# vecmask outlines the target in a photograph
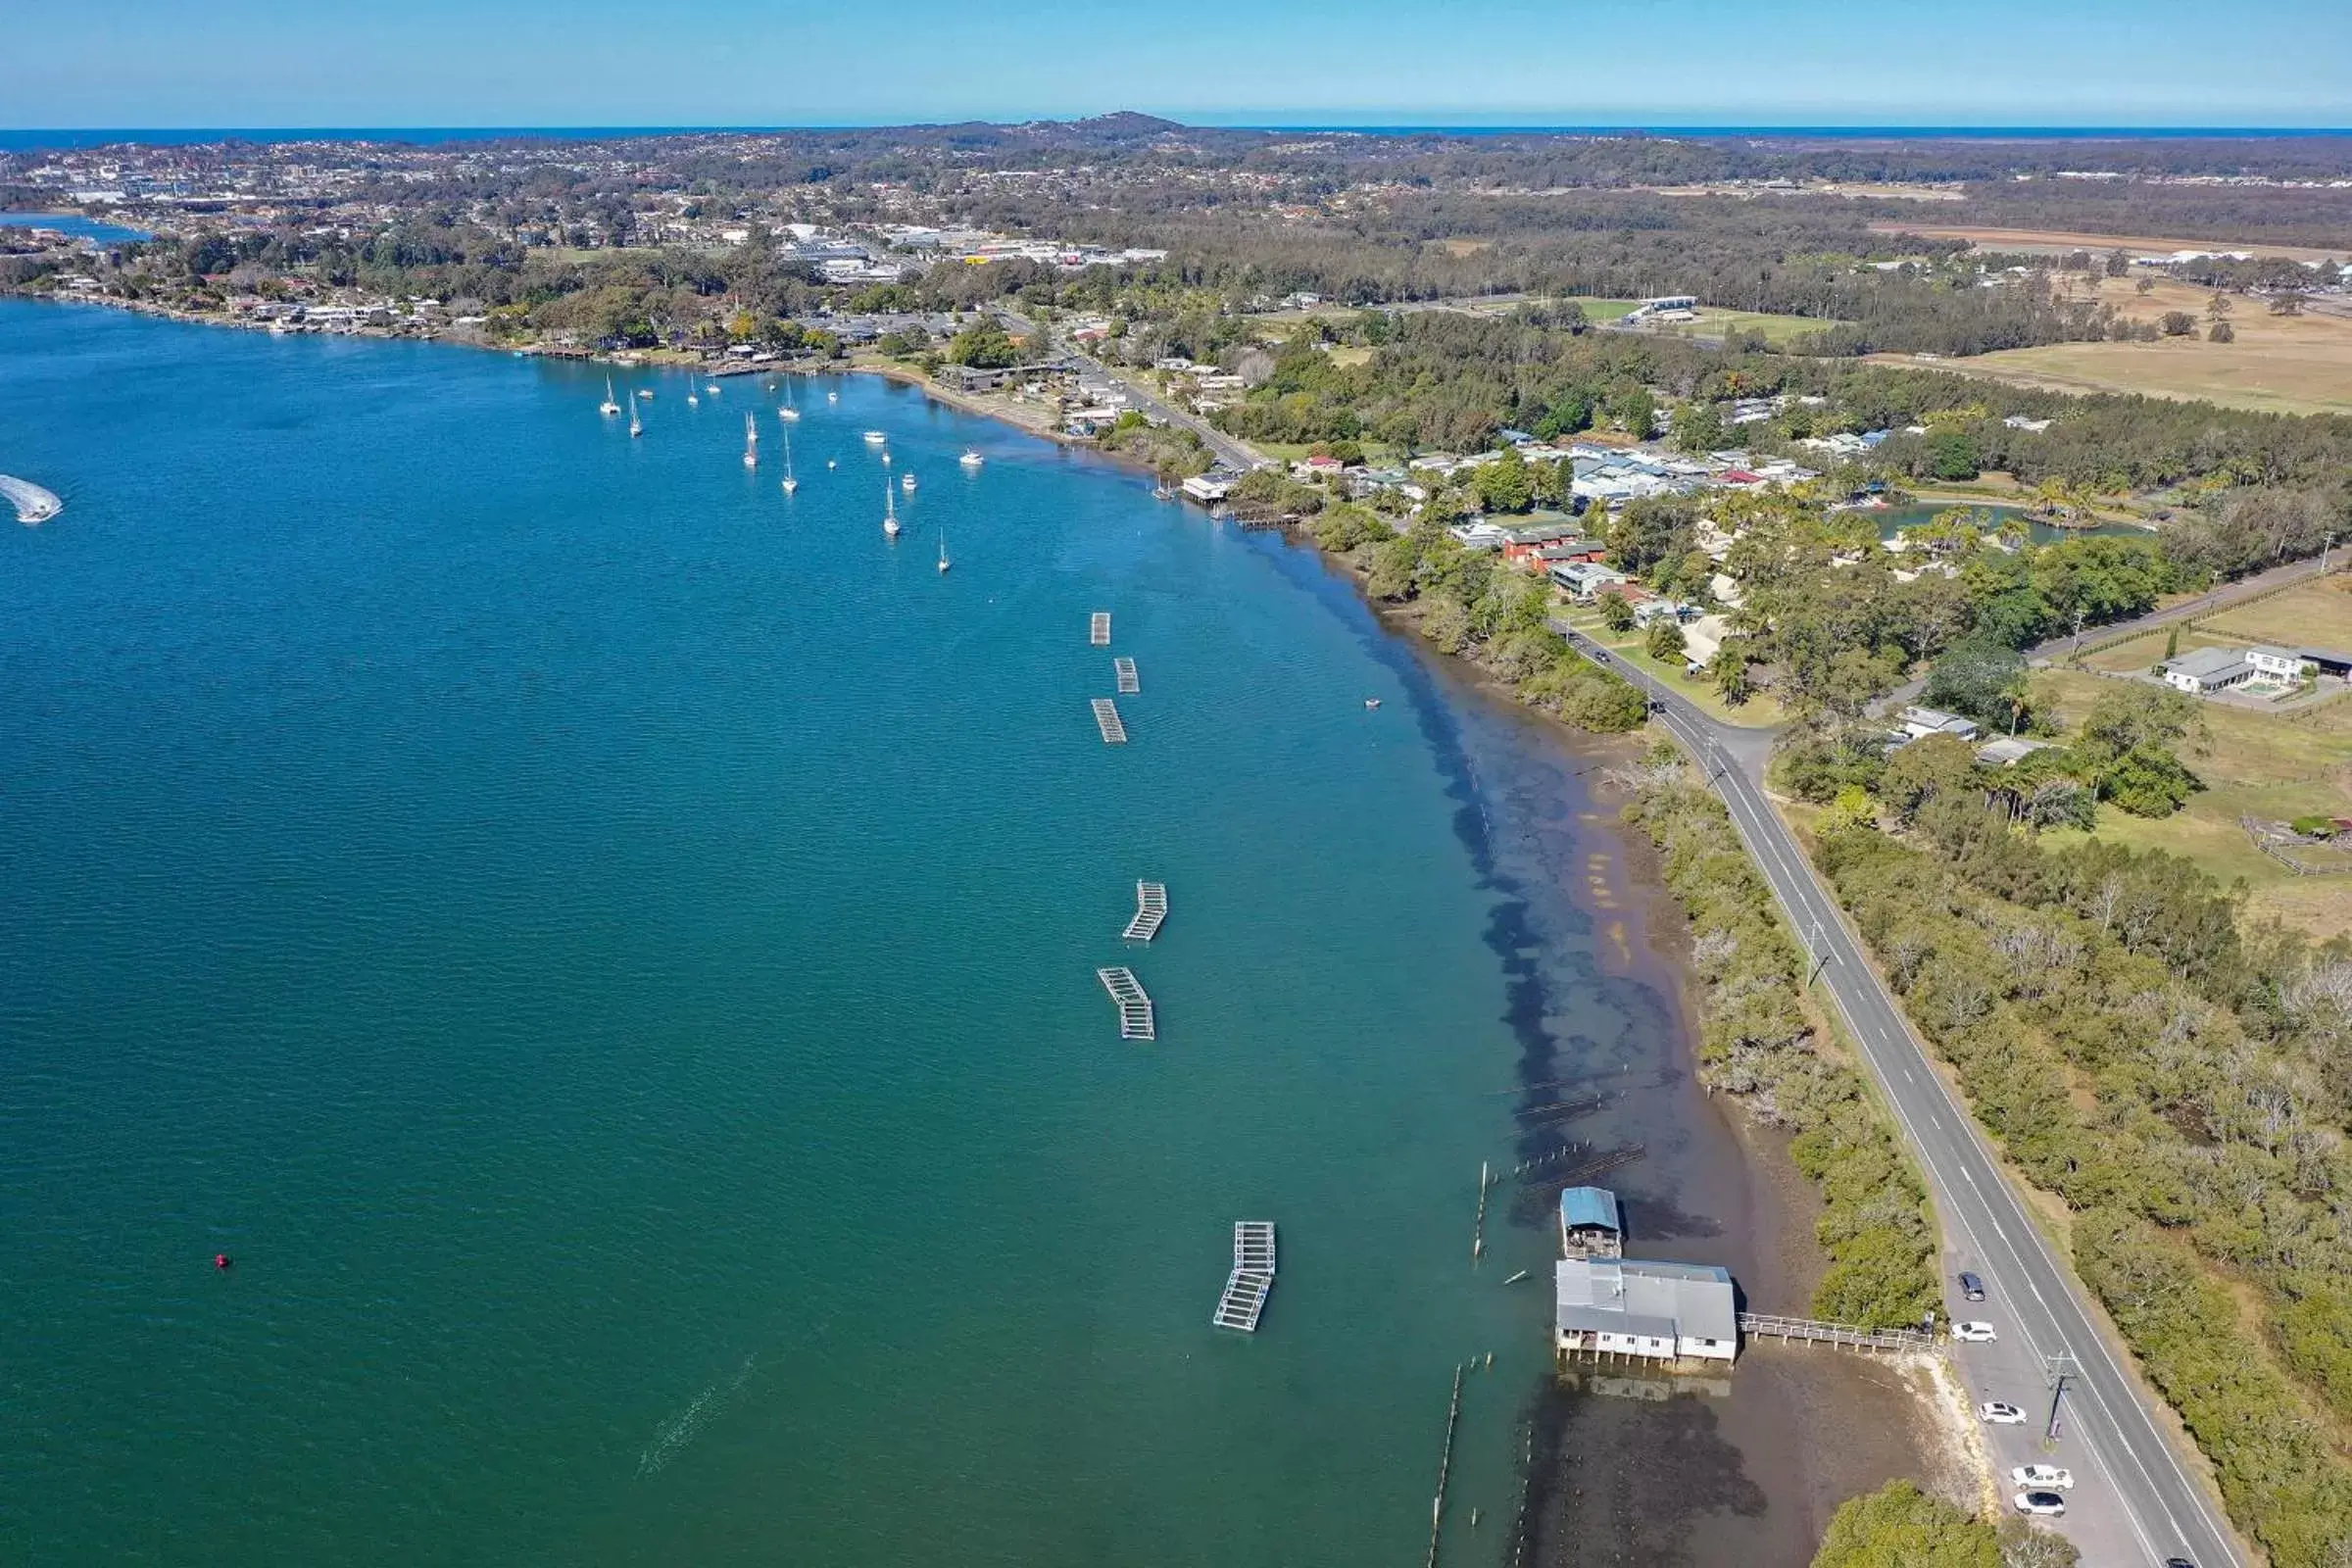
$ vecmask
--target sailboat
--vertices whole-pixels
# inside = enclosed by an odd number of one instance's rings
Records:
[[[746,432],[746,445],[743,456],[743,463],[746,467],[756,467],[758,463],[758,431],[755,416],[748,413],[745,416]]]
[[[939,538],[939,552],[937,569],[944,574],[950,570],[952,564],[944,543],[944,529],[942,529]]]
[[[827,394],[827,399],[828,403],[838,403],[838,391],[829,390]]]
[[[616,416],[621,411],[621,406],[615,397],[611,377],[608,376],[606,398],[600,408],[600,414],[609,416]]]
[[[699,396],[690,391],[687,396],[686,401],[690,407],[699,407]]]
[[[788,495],[797,490],[798,482],[793,470],[789,431],[787,430],[784,437],[784,464],[785,471],[781,483],[783,491]]]
[[[883,523],[883,530],[888,538],[895,541],[903,529],[895,514],[895,495],[886,480],[886,514]]]
[[[786,423],[797,422],[801,416],[797,408],[793,405],[791,395],[791,382],[787,380],[784,387],[785,400],[783,406],[777,410],[778,418]]]
[[[640,416],[638,400],[632,399],[629,404],[629,432],[632,437],[642,436],[643,426]]]
[[[958,460],[959,464],[965,468],[975,470],[982,466],[985,460],[977,451],[967,449]]]

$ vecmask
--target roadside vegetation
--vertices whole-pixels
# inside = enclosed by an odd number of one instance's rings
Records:
[[[1626,818],[1649,837],[1661,855],[1665,884],[1690,920],[1692,967],[1700,985],[1699,1071],[1712,1090],[1733,1096],[1759,1122],[1792,1133],[1790,1152],[1826,1200],[1817,1235],[1832,1262],[1815,1293],[1811,1310],[1825,1319],[1870,1327],[1916,1327],[1940,1302],[1924,1184],[1862,1078],[1816,1027],[1804,1004],[1804,959],[1722,806],[1669,748],[1662,748],[1615,780],[1631,793]]]
[[[2066,1539],[2018,1518],[1996,1526],[1979,1519],[1900,1479],[1871,1494],[1846,1500],[1834,1515],[1812,1568],[2073,1568],[2081,1554]]]

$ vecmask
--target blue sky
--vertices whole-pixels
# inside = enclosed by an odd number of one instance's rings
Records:
[[[1930,7],[1896,0],[1363,0],[1347,6],[1280,0],[1205,0],[1154,5],[916,0],[871,5],[777,0],[93,0],[77,6],[0,0],[0,123],[15,126],[267,126],[784,124],[1059,117],[1131,107],[1202,122],[1695,124],[2352,125],[2352,30],[2343,0],[2276,0],[2257,11],[2171,0],[1983,0]]]

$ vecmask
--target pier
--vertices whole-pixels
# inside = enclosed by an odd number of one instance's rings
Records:
[[[1129,738],[1113,699],[1098,698],[1092,700],[1092,707],[1104,744],[1125,744]]]
[[[1123,932],[1124,940],[1148,942],[1152,940],[1166,916],[1168,905],[1164,883],[1138,880],[1137,886],[1137,910]]]
[[[1135,660],[1126,656],[1114,659],[1118,694],[1135,695],[1140,693],[1140,680]]]
[[[1765,1337],[1868,1351],[1924,1351],[1933,1349],[1936,1343],[1930,1334],[1908,1329],[1873,1330],[1821,1321],[1741,1311],[1738,1316],[1738,1327],[1742,1336],[1753,1338]]]
[[[1109,646],[1110,640],[1111,617],[1109,612],[1095,612],[1091,613],[1090,626],[1090,639],[1093,646],[1100,647]]]
[[[1274,1222],[1268,1221],[1236,1221],[1233,1234],[1233,1266],[1211,1318],[1215,1326],[1255,1333],[1274,1281],[1277,1265]]]
[[[30,525],[48,521],[63,511],[63,500],[44,487],[11,475],[0,474],[0,496],[14,506],[18,521]]]
[[[1119,1009],[1121,1039],[1155,1041],[1155,1019],[1152,1003],[1131,971],[1124,967],[1098,968],[1098,976]]]

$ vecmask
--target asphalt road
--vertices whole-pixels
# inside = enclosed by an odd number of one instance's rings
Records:
[[[1945,1234],[1947,1310],[1956,1318],[1991,1321],[2001,1337],[1993,1346],[1955,1346],[1957,1363],[1976,1399],[2003,1399],[2028,1411],[2027,1424],[1986,1428],[2001,1470],[2032,1461],[2066,1465],[2077,1479],[2061,1528],[2082,1549],[2085,1568],[2187,1559],[2203,1568],[2242,1562],[2220,1510],[2090,1318],[2080,1287],[2029,1217],[1969,1112],[1931,1065],[1926,1050],[1866,961],[1832,897],[1764,795],[1759,779],[1770,737],[1718,723],[1683,698],[1586,639],[1571,636],[1581,651],[1647,690],[1664,724],[1703,762],[1740,836],[1818,962],[1820,973],[1929,1179]],[[2040,1358],[2063,1354],[2074,1357],[2059,1439],[2053,1446],[2042,1441],[2051,1401]],[[1951,1275],[1962,1267],[1984,1277],[1987,1301],[1961,1302]]]
[[[1141,378],[1115,369],[1054,339],[1054,345],[1064,356],[1111,381],[1127,392],[1132,406],[1147,416],[1190,429],[1200,436],[1220,463],[1240,472],[1248,472],[1263,461],[1253,450],[1216,429],[1196,415],[1166,402]],[[999,306],[995,312],[1010,330],[1026,335],[1038,329],[1031,319]]]

